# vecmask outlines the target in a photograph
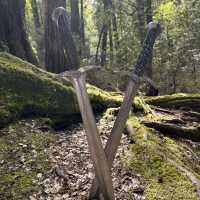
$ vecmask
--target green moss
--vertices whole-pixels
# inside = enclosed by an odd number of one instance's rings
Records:
[[[187,180],[185,180],[181,179],[179,182],[175,182],[173,178],[173,181],[171,182],[167,182],[159,183],[155,180],[150,183],[145,191],[145,196],[147,200],[153,200],[158,199],[169,200],[173,199],[174,200],[181,200],[179,199],[186,200],[196,200],[198,199],[196,196],[193,185]],[[170,173],[173,171],[169,171]]]
[[[178,94],[168,95],[153,97],[147,97],[145,98],[145,102],[148,104],[154,105],[158,105],[162,107],[167,107],[174,106],[174,107],[178,106],[182,106],[182,107],[188,104],[191,105],[197,103],[197,105],[199,104],[200,100],[200,94],[192,94],[180,93],[176,93]]]
[[[36,127],[40,127],[43,120],[40,119],[36,121],[31,120],[27,121],[22,121],[18,123],[12,125],[0,131],[0,158],[1,162],[0,171],[0,199],[16,199],[14,200],[28,199],[29,195],[38,190],[39,184],[38,186],[35,182],[38,173],[45,173],[46,171],[51,169],[52,165],[48,159],[48,155],[46,154],[45,149],[56,140],[56,135],[52,132],[42,132]]]
[[[140,111],[146,114],[151,113],[152,113],[152,111],[149,105],[145,103],[144,99],[141,97],[135,97],[134,100],[133,104],[134,106],[134,110],[136,111]]]
[[[56,120],[61,119],[62,122],[64,118],[67,119],[69,115],[75,114],[79,113],[76,97],[74,91],[70,85],[64,85],[56,80],[55,81],[54,75],[36,67],[36,66],[24,61],[9,54],[4,53],[0,53],[0,77],[1,75],[0,84],[0,111],[1,127],[8,122],[26,116],[31,116],[35,115],[40,116],[46,116]],[[88,84],[88,91],[95,110],[101,110],[106,108],[110,106],[114,107],[122,102],[122,97],[113,93],[109,93]],[[1,108],[3,105],[3,109]]]
[[[96,87],[89,84],[87,86],[87,91],[90,97],[91,101],[94,106],[95,109],[103,109],[111,107],[119,107],[123,99],[123,97],[117,93],[113,92],[108,92]]]
[[[195,174],[198,175],[197,171],[192,167],[192,162],[186,159],[185,152],[187,152],[186,148],[184,148],[184,144],[178,141],[165,137],[161,137],[155,133],[153,129],[149,129],[142,125],[137,117],[131,116],[127,123],[133,127],[133,131],[130,137],[134,143],[130,145],[129,152],[123,159],[127,166],[135,172],[135,173],[140,174],[144,177],[146,183],[145,196],[148,200],[162,199],[171,200],[169,199],[177,200],[181,199],[186,200],[198,200],[197,195],[195,189],[195,187],[189,179],[178,171],[174,165],[170,161],[170,159],[174,161],[178,164],[189,170]]]

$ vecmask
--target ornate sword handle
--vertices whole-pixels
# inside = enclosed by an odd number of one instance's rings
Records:
[[[146,38],[145,38],[142,50],[139,56],[136,64],[132,75],[130,76],[133,76],[133,74],[138,76],[142,76],[145,70],[146,66],[146,65],[151,54],[152,53],[154,44],[157,37],[161,32],[161,27],[159,23],[154,22],[150,22],[147,27],[147,31]]]
[[[64,7],[59,7],[55,9],[54,10],[52,14],[52,19],[55,23],[57,27],[60,34],[61,40],[62,38],[63,48],[64,48],[67,55],[68,60],[70,67],[70,69],[74,69],[75,70],[79,68],[80,68],[80,60],[75,43],[75,42],[72,35],[70,27],[67,13]]]

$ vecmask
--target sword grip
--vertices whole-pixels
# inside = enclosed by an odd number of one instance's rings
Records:
[[[135,66],[133,73],[134,74],[138,76],[142,76],[145,70],[146,66],[148,62],[148,60],[152,54],[154,44],[157,37],[161,32],[161,27],[159,23],[151,22],[150,22],[147,27],[147,31],[145,41],[144,39],[143,47],[140,53]]]
[[[68,64],[70,69],[75,70],[79,69],[80,67],[80,60],[72,33],[70,27],[67,13],[64,7],[59,7],[55,9],[54,10],[52,14],[52,20],[54,21],[57,26],[60,36],[60,38],[62,42],[62,50],[66,52],[65,53],[67,58],[67,64]]]

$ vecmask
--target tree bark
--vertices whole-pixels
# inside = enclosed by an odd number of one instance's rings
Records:
[[[146,32],[145,27],[146,22],[147,24],[153,20],[152,11],[152,4],[151,0],[136,0],[137,15],[138,19],[138,29],[141,45],[143,44],[145,33]],[[152,79],[152,60],[153,54],[151,53],[152,54],[149,59],[148,63],[148,67],[146,68],[145,75],[146,76],[151,79]],[[146,21],[145,19],[146,16]],[[146,6],[146,10],[145,8]]]
[[[71,10],[71,30],[74,35],[79,37],[81,36],[80,31],[80,26],[81,28],[80,24],[81,26],[79,11],[79,0],[70,0]]]
[[[152,5],[152,0],[146,0],[146,18],[147,24],[153,21]],[[152,79],[153,70],[152,67],[153,56],[153,52],[151,52],[151,57],[150,55],[149,61],[147,66],[146,75],[148,78]]]
[[[103,27],[102,40],[101,55],[101,65],[104,66],[105,66],[107,57],[107,43],[108,29],[108,25],[106,24],[102,25],[105,27]]]
[[[103,26],[99,34],[98,44],[97,45],[95,57],[95,63],[98,64],[99,64],[99,51],[101,43],[102,37],[104,30],[104,26]]]
[[[136,0],[137,17],[138,19],[138,30],[141,44],[142,46],[144,39],[146,30],[145,29],[145,4],[144,0]]]
[[[28,40],[24,23],[25,19],[25,1],[23,0],[14,1],[12,0],[3,0],[1,1],[0,2],[0,17],[1,21],[0,26],[0,41],[4,47],[5,46],[6,46],[8,51],[12,54],[18,57],[25,59],[30,62],[34,64],[38,63]]]
[[[37,2],[36,0],[31,0],[32,11],[33,11],[34,22],[36,29],[40,29],[41,27],[41,23],[39,13]]]
[[[80,31],[81,35],[80,33],[81,37],[81,44],[82,42],[81,51],[81,55],[83,55],[83,50],[85,46],[85,30],[84,15],[84,11],[83,0],[81,0],[81,30]]]

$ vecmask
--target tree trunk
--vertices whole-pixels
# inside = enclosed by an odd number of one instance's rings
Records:
[[[104,30],[104,26],[103,26],[99,34],[98,44],[97,45],[95,59],[95,63],[98,64],[99,64],[99,50],[102,38],[102,37]]]
[[[152,5],[152,0],[146,0],[146,16],[147,24],[153,21]],[[150,55],[149,61],[147,65],[146,76],[151,79],[152,79],[152,70],[153,72],[152,65],[153,54],[151,51],[151,57]]]
[[[114,37],[114,42],[116,51],[118,51],[119,45],[119,37],[117,23],[117,18],[115,12],[115,7],[113,5],[112,1],[110,0],[110,2],[111,6],[110,4],[112,11],[111,10],[112,14],[112,22]]]
[[[81,55],[83,55],[83,50],[85,46],[85,30],[84,15],[84,11],[83,0],[81,0],[81,31],[80,29],[81,35],[81,45],[82,43],[81,48]]]
[[[81,27],[79,11],[79,0],[70,0],[71,10],[71,30],[74,35],[80,37],[81,33],[80,35],[80,27]]]
[[[67,57],[64,52],[62,41],[57,28],[55,24],[52,19],[52,13],[55,8],[61,6],[65,8],[66,4],[65,0],[44,0],[45,12],[45,64],[47,71],[49,71],[55,73],[59,73],[64,71],[70,68],[68,65],[67,61]]]
[[[113,64],[114,55],[113,54],[113,33],[111,23],[109,25],[109,38],[110,52],[110,66],[114,65]]]
[[[7,49],[2,49],[8,51],[12,54],[18,57],[25,59],[34,64],[37,64],[37,60],[33,52],[28,40],[24,24],[25,18],[25,2],[26,1],[22,0],[15,1],[11,0],[2,1],[4,0],[0,1],[0,17],[1,21],[0,26],[0,41],[4,47],[7,47]]]
[[[32,11],[33,11],[34,22],[36,29],[40,29],[41,27],[41,25],[39,13],[37,2],[36,0],[31,0]]]
[[[144,0],[136,0],[137,17],[138,19],[138,27],[139,35],[141,44],[142,46],[144,39],[146,30],[145,32],[145,4]]]
[[[105,66],[107,57],[107,43],[108,29],[108,25],[106,24],[104,24],[102,36],[102,40],[101,55],[101,65],[104,66]]]

